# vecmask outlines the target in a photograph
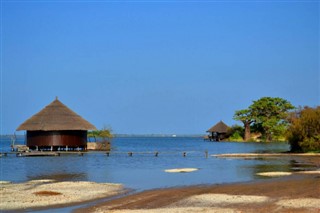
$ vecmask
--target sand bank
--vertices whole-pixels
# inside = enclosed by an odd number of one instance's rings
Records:
[[[164,170],[165,172],[170,173],[182,173],[193,172],[199,170],[198,168],[177,168],[175,169],[168,169]]]
[[[35,180],[30,182],[20,183],[1,182],[0,187],[0,210],[6,210],[21,209],[41,207],[47,207],[55,205],[59,205],[73,203],[82,202],[99,198],[117,195],[124,190],[122,185],[118,184],[97,183],[80,181],[78,182],[56,182],[52,180]]]
[[[210,155],[214,157],[225,158],[251,158],[270,157],[320,157],[320,153],[229,153],[225,154],[220,154]]]

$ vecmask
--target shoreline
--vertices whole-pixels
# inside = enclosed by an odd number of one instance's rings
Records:
[[[320,212],[320,174],[314,174],[308,175],[298,174],[288,177],[283,177],[264,180],[235,183],[210,185],[201,185],[149,190],[128,195],[117,199],[113,199],[96,205],[77,209],[73,212],[77,213],[92,212],[133,212],[183,212],[187,211],[198,212],[257,212],[257,208],[261,212]],[[242,202],[231,202],[236,199],[240,199],[245,200]],[[262,197],[264,202],[259,202]],[[224,201],[229,199],[229,203]]]
[[[76,209],[74,213],[95,212],[126,212],[130,213],[141,212],[187,212],[257,212],[257,208],[261,212],[320,212],[320,154],[290,154],[286,153],[274,154],[261,154],[244,153],[240,154],[234,154],[227,157],[234,157],[234,155],[238,155],[238,158],[257,157],[283,157],[290,157],[302,164],[311,164],[315,166],[316,170],[311,172],[294,172],[287,176],[275,176],[264,179],[256,180],[245,182],[205,185],[200,185],[154,189],[131,194],[120,198],[114,199],[92,206]],[[222,200],[234,200],[240,197],[247,202],[231,203],[217,203],[211,200],[217,200],[222,197]],[[254,200],[263,197],[266,202],[254,202]],[[201,196],[207,202],[201,202],[197,196]],[[252,198],[253,202],[249,202]]]
[[[255,180],[247,182],[231,183],[207,185],[200,185],[177,187],[155,189],[139,192],[134,190],[128,191],[128,189],[120,185],[116,187],[114,193],[107,195],[107,189],[87,199],[80,199],[77,196],[79,186],[70,189],[71,197],[74,200],[64,203],[53,202],[40,206],[29,206],[17,208],[6,209],[0,208],[1,211],[10,212],[16,211],[45,210],[64,208],[69,208],[76,212],[117,212],[125,210],[129,212],[140,211],[161,211],[165,207],[165,211],[173,209],[171,212],[176,212],[174,209],[180,209],[186,205],[186,211],[198,212],[202,210],[206,212],[214,210],[218,212],[230,209],[240,211],[254,209],[258,207],[263,211],[269,208],[274,209],[278,208],[277,202],[284,201],[290,199],[310,199],[315,199],[320,204],[320,155],[300,155],[281,154],[276,156],[280,158],[288,156],[302,164],[306,163],[315,165],[316,173],[308,172],[304,173],[298,172],[293,172],[290,176],[268,178],[261,180]],[[265,196],[267,201],[263,203],[256,203],[256,205],[248,203],[228,204],[220,205],[219,203],[213,204],[212,201],[197,206],[192,199],[198,199],[198,195],[211,197],[228,199],[232,196],[240,197],[248,200],[248,196]],[[37,184],[33,187],[26,188],[26,193],[32,194],[36,191],[46,191],[46,189],[36,187],[49,184]],[[8,194],[4,194],[3,186],[7,183],[1,185],[1,198],[2,204]],[[302,209],[313,212],[320,211],[320,206],[316,208],[303,207]],[[304,212],[296,208],[282,207],[286,210],[290,209],[291,212]],[[61,185],[52,191],[61,193],[58,189],[64,190],[66,186]],[[19,202],[28,202],[27,196],[22,196]],[[48,198],[54,198],[57,196],[53,195]],[[16,185],[29,183],[28,182],[16,184]],[[60,184],[63,182],[54,182],[53,183]],[[80,182],[68,182],[77,184]],[[252,153],[248,153],[245,155],[252,155]],[[39,201],[35,199],[34,204]],[[205,200],[209,199],[201,197]],[[102,187],[98,186],[99,190]],[[87,193],[84,189],[84,194]],[[257,197],[251,199],[257,199]]]

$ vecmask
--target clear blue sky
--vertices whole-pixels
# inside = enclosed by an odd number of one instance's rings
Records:
[[[235,110],[246,108],[254,101],[264,96],[279,97],[286,99],[296,106],[303,105],[315,106],[320,104],[319,49],[319,1],[249,1],[239,2],[205,1],[199,2],[141,1],[122,3],[103,1],[5,1],[1,2],[1,134],[12,134],[21,123],[54,100],[56,96],[66,105],[99,128],[109,124],[115,133],[167,133],[172,134],[203,133],[218,121],[223,120],[229,125],[238,123],[232,119]]]

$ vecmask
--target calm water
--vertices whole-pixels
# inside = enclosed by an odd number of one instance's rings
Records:
[[[229,142],[217,143],[204,141],[200,138],[177,138],[115,138],[112,142],[112,151],[109,157],[102,152],[93,152],[80,156],[73,154],[66,154],[59,157],[35,157],[31,158],[17,157],[14,155],[0,158],[1,162],[0,180],[19,182],[37,179],[54,179],[60,181],[88,181],[118,183],[123,183],[126,187],[138,190],[186,185],[226,183],[244,181],[249,181],[258,178],[255,173],[263,171],[287,171],[291,169],[292,163],[291,159],[256,160],[224,159],[211,157],[212,154],[253,152],[284,151],[289,151],[289,146],[285,143],[239,143]],[[164,169],[181,168],[185,167],[199,168],[201,170],[190,173],[165,173]],[[10,151],[10,139],[2,139],[1,144],[1,152]],[[209,157],[205,159],[205,150],[209,151]],[[159,151],[159,157],[154,157],[154,151]],[[133,156],[129,157],[127,152],[133,152]],[[187,156],[183,157],[182,152],[187,152]],[[151,152],[149,155],[144,152]],[[20,139],[20,143],[24,142]]]

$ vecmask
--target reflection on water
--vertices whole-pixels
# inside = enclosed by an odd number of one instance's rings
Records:
[[[307,171],[316,170],[317,168],[314,164],[308,163],[304,163],[298,162],[295,160],[291,160],[290,162],[291,166],[291,170],[294,171]]]
[[[49,174],[51,173],[40,175],[34,174],[32,173],[33,176],[27,176],[29,180],[37,180],[50,179],[58,181],[67,181],[72,180],[77,181],[75,180],[81,181],[79,180],[87,179],[87,174],[85,173],[55,173]]]
[[[25,164],[26,173],[26,177],[30,180],[37,179],[53,179],[59,181],[63,181],[72,180],[74,181],[87,180],[87,162],[86,158],[80,159],[79,155],[69,155],[64,157],[47,157],[43,158],[45,163],[42,163],[42,157],[38,158],[33,158],[31,157],[23,159]]]

